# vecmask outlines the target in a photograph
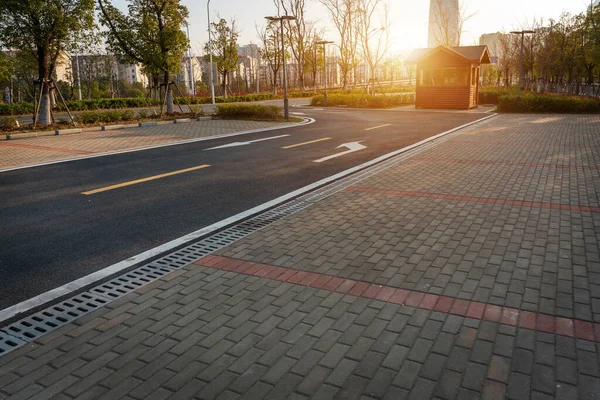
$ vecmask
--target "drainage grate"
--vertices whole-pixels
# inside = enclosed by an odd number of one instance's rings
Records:
[[[24,345],[64,325],[157,279],[175,270],[183,267],[279,220],[302,210],[336,193],[384,170],[398,164],[455,136],[472,129],[468,127],[438,139],[434,142],[430,142],[381,162],[310,193],[301,196],[291,201],[187,246],[161,258],[140,267],[44,310],[14,323],[0,330],[0,356]]]

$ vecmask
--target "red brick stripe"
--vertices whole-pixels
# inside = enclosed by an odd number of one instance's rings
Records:
[[[522,167],[545,168],[569,169],[588,170],[600,170],[600,167],[594,166],[576,165],[554,164],[519,163],[480,160],[464,159],[454,159],[426,157],[415,157],[410,159],[410,161],[440,162],[455,163],[477,165],[494,165],[513,166]]]
[[[538,208],[542,208],[595,213],[600,212],[600,207],[579,206],[551,203],[509,200],[452,195],[432,193],[404,191],[390,190],[369,188],[353,187],[349,187],[344,190],[351,192],[368,193],[387,195],[408,197],[429,198],[445,200],[463,201],[480,203],[505,205]]]
[[[517,146],[529,143],[522,141],[514,141],[510,142],[498,141],[476,140],[461,140],[459,141],[454,141],[453,144],[466,144],[489,145],[500,145]],[[600,146],[573,146],[567,145],[563,146],[561,143],[561,147],[565,148],[588,149],[599,149]],[[535,144],[536,147],[556,147],[552,144]]]
[[[261,264],[219,256],[209,255],[195,262],[195,264],[216,269],[235,272],[309,287],[314,287],[334,292],[341,293],[424,309],[498,323],[548,333],[592,341],[600,342],[600,324],[581,320],[570,319],[478,302],[459,299],[420,292],[367,283],[320,274]]]
[[[76,150],[67,149],[48,147],[44,146],[28,145],[16,143],[0,143],[0,146],[13,147],[32,149],[39,150],[59,152],[65,153],[76,154],[86,155],[91,154],[96,154],[93,152],[82,151]]]

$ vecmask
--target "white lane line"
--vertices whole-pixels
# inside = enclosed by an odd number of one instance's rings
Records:
[[[378,126],[377,126],[365,129],[365,131],[370,131],[386,127],[393,125],[391,124],[386,124]]]
[[[286,135],[282,135],[271,137],[254,140],[245,142],[235,142],[227,144],[220,146],[210,148],[203,150],[206,151],[228,148],[244,146],[254,143],[277,139],[292,136],[288,134]]]
[[[177,142],[129,149],[119,150],[97,154],[69,159],[29,165],[9,168],[0,170],[0,173],[30,168],[57,164],[70,162],[107,156],[148,150],[165,147],[176,146],[205,141],[250,134],[299,127],[315,123],[316,119],[309,117],[305,117],[303,122],[283,125],[275,127],[251,130],[236,132],[228,134],[211,136],[202,138],[198,138],[186,140],[181,140]]]
[[[295,115],[306,115],[305,113],[299,112],[293,112],[290,114]]]
[[[120,272],[162,254],[170,251],[187,243],[208,235],[223,228],[260,213],[328,184],[422,145],[475,124],[488,120],[497,116],[499,114],[494,114],[452,129],[396,151],[392,152],[309,185],[243,212],[154,248],[76,280],[0,311],[0,322],[1,322],[63,296],[68,295],[84,287],[89,286],[102,279]]]

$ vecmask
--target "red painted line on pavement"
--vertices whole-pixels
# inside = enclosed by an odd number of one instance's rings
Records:
[[[522,167],[545,168],[570,169],[587,170],[600,170],[600,167],[593,166],[577,165],[553,164],[520,163],[516,163],[500,161],[491,161],[467,159],[452,159],[428,157],[415,157],[410,159],[410,161],[439,162],[455,163],[475,165],[494,165],[513,166]]]
[[[59,148],[55,148],[44,146],[29,145],[16,143],[8,143],[4,142],[0,144],[0,146],[24,148],[31,149],[49,151],[74,154],[84,155],[95,154],[94,152],[81,151],[77,150],[65,149]]]
[[[402,289],[336,277],[329,275],[303,271],[245,261],[231,258],[209,255],[195,262],[194,264],[215,269],[228,270],[229,265],[241,263],[235,272],[251,276],[255,276],[282,282],[286,282],[308,287],[314,287],[330,291],[423,309],[488,321],[563,336],[567,336],[590,341],[600,342],[600,323],[593,323],[586,321],[559,317],[501,306]]]
[[[428,198],[448,200],[474,202],[478,203],[495,204],[515,206],[564,210],[572,211],[596,213],[600,212],[600,207],[580,206],[569,205],[553,203],[537,202],[498,199],[490,198],[484,198],[433,193],[417,192],[379,189],[354,187],[348,187],[344,191],[362,193],[367,193],[387,195],[407,197]]]

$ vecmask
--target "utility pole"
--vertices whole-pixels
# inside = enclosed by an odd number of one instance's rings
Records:
[[[520,71],[519,75],[518,94],[518,98],[520,101],[521,97],[521,90],[523,79],[523,62],[524,42],[524,38],[525,34],[532,34],[536,32],[532,30],[523,30],[521,31],[515,31],[509,32],[512,34],[521,35],[521,40],[520,61]]]
[[[286,120],[289,120],[289,102],[287,88],[286,58],[285,57],[285,45],[284,28],[283,21],[289,21],[296,20],[296,17],[292,16],[285,15],[280,17],[264,17],[270,21],[280,21],[281,36],[282,46],[283,72],[284,99],[284,115]]]
[[[214,79],[213,64],[212,41],[212,31],[210,19],[210,0],[208,0],[207,3],[208,28],[209,41],[210,73],[210,78],[211,94],[212,104],[215,105],[215,96]]]
[[[326,45],[335,43],[332,41],[328,41],[322,40],[324,41],[319,41],[315,43],[318,45],[323,45],[324,65],[324,106],[327,106],[327,70],[326,49]]]

